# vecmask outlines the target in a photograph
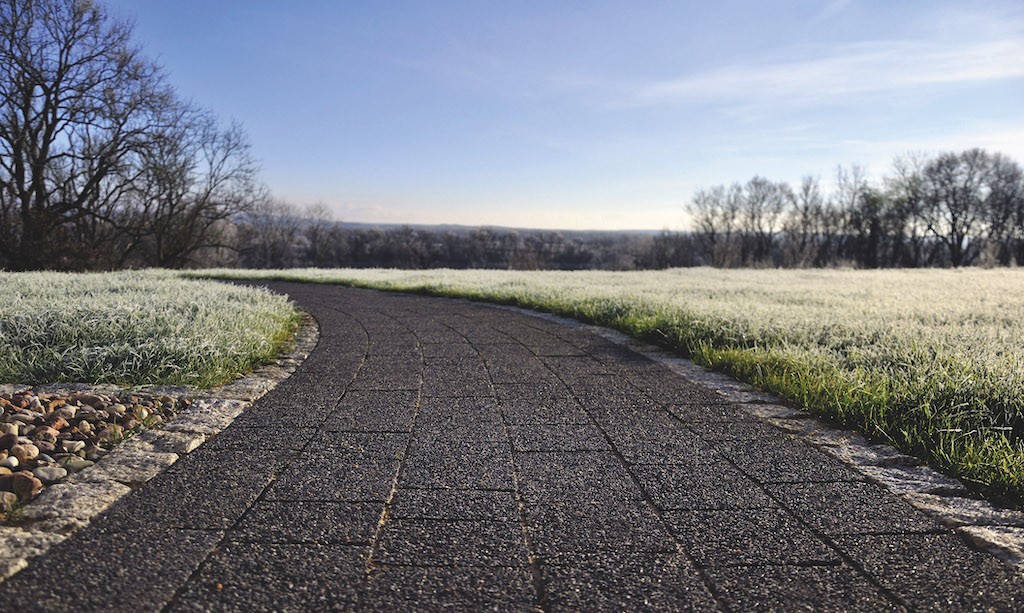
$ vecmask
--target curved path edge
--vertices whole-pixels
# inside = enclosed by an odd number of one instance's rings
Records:
[[[220,387],[204,390],[183,386],[140,386],[129,388],[90,384],[7,385],[3,388],[14,392],[29,389],[47,393],[92,392],[116,395],[135,393],[172,396],[190,401],[190,406],[158,429],[148,429],[116,446],[93,466],[49,487],[37,498],[23,508],[17,525],[8,526],[0,525],[0,584],[27,567],[31,559],[41,555],[89,524],[93,518],[133,490],[140,487],[225,428],[241,413],[261,397],[292,375],[318,344],[320,327],[313,316],[303,312],[303,320],[291,344],[291,348],[278,359]]]
[[[920,459],[904,454],[888,444],[873,443],[857,432],[842,429],[834,423],[786,405],[775,395],[759,390],[728,375],[707,369],[688,359],[680,357],[663,348],[644,342],[618,331],[543,312],[512,306],[490,304],[495,308],[508,310],[590,332],[662,364],[683,378],[721,394],[748,414],[764,420],[783,431],[802,438],[818,449],[844,463],[954,531],[969,544],[1024,572],[1024,511],[1000,508],[974,495],[965,483],[924,465]]]

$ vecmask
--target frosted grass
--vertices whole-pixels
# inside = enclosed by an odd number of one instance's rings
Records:
[[[275,355],[297,326],[298,314],[285,298],[267,291],[183,278],[169,270],[94,274],[36,273],[0,273],[0,382],[37,384],[56,382],[108,383],[121,385],[164,384],[207,387],[228,381]]]
[[[792,403],[897,446],[995,493],[1023,498],[1024,479],[1024,272],[1008,269],[845,271],[683,269],[639,272],[321,270],[301,269],[281,271],[208,271],[218,276],[311,281],[472,298],[540,309],[615,328],[678,350],[703,364],[722,370],[778,393]]]

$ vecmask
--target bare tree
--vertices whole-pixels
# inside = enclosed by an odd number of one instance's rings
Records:
[[[234,218],[250,210],[267,197],[265,188],[258,180],[258,166],[250,153],[250,146],[241,127],[236,123],[224,128],[211,113],[181,104],[173,113],[176,120],[152,136],[148,147],[141,158],[134,190],[130,196],[131,210],[123,214],[138,221],[130,226],[133,237],[141,250],[143,260],[146,265],[176,268],[199,264],[198,255],[209,251],[233,247],[228,230]]]
[[[94,217],[99,210],[109,212],[119,198],[128,179],[121,171],[126,163],[140,150],[157,120],[155,111],[173,97],[156,66],[145,59],[130,40],[130,24],[112,19],[98,4],[84,0],[1,0],[0,5],[0,221],[5,238],[0,247],[5,265],[16,270],[46,267],[78,268],[89,263],[73,247],[94,242],[100,225]]]
[[[983,204],[985,187],[987,154],[978,148],[959,153],[945,153],[930,161],[923,170],[922,200],[921,214],[928,230],[946,249],[950,264],[956,267],[970,264],[977,255],[975,241],[976,233],[983,224],[985,213]]]
[[[790,187],[784,183],[775,183],[759,176],[755,176],[744,186],[740,214],[740,228],[742,232],[741,261],[746,265],[762,265],[771,261],[775,245],[775,237],[780,228],[780,222],[787,203],[792,200]]]
[[[986,238],[990,248],[994,253],[994,263],[1005,266],[1011,264],[1015,258],[1015,245],[1024,241],[1024,173],[1019,164],[1003,155],[997,153],[987,156],[985,178],[986,188],[982,204],[986,223]]]
[[[707,263],[714,266],[725,267],[732,265],[735,256],[734,243],[742,197],[742,188],[736,183],[730,187],[720,186],[698,190],[687,208],[699,240],[707,257]]]
[[[824,199],[821,193],[819,181],[815,177],[807,176],[802,179],[800,187],[795,193],[791,193],[791,200],[783,225],[786,251],[785,258],[787,264],[791,266],[806,267],[815,263],[817,259],[822,232],[822,218],[824,214]]]

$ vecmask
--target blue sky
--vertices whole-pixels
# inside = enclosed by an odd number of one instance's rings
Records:
[[[979,146],[1024,160],[1024,3],[929,0],[729,2],[591,1],[216,0],[109,0],[105,4],[118,14],[135,20],[136,40],[163,65],[181,94],[246,127],[267,183],[277,196],[300,204],[323,202],[345,221],[404,223],[454,223],[556,228],[682,228],[686,222],[683,208],[695,188],[761,176],[795,182],[808,173],[829,180],[837,164],[862,163],[874,177],[885,173],[894,155],[914,151],[933,152]]]

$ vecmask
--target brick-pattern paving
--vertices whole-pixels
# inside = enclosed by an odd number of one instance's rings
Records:
[[[954,534],[836,460],[733,407],[725,399],[677,376],[653,361],[580,329],[468,302],[322,286],[278,283],[270,286],[288,294],[319,321],[320,344],[298,371],[212,439],[0,587],[1,610],[399,610],[448,608],[518,610],[1022,610],[1024,582],[1011,568],[969,548]]]

